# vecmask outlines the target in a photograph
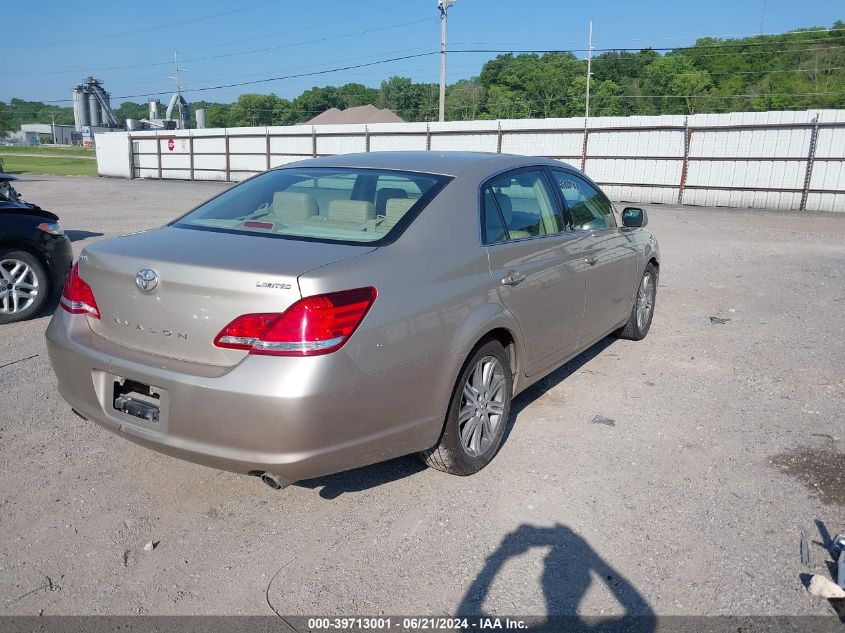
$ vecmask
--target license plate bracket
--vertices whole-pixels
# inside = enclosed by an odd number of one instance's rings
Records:
[[[112,404],[114,409],[124,414],[152,425],[158,425],[161,419],[162,389],[133,380],[114,376]]]

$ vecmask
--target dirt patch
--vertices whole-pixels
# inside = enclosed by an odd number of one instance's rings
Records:
[[[815,447],[803,446],[790,449],[772,458],[771,462],[783,472],[796,478],[825,503],[845,507],[845,453],[839,452],[833,447]]]

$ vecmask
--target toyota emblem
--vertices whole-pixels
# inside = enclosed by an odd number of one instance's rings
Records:
[[[152,292],[158,285],[158,277],[156,272],[147,268],[145,268],[140,270],[136,273],[135,282],[138,288],[142,291],[148,293]]]

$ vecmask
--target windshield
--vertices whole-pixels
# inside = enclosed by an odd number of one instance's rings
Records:
[[[177,227],[255,234],[330,242],[351,243],[389,242],[400,234],[420,211],[450,180],[443,176],[383,170],[340,168],[293,168],[270,171],[253,178],[227,191],[174,222]]]

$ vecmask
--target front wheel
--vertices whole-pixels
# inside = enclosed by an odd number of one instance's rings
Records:
[[[29,252],[17,250],[6,250],[0,249],[0,324],[25,320],[37,314],[47,297],[48,282],[46,270],[39,260]]]
[[[468,360],[454,388],[444,429],[436,446],[419,454],[421,458],[429,467],[453,474],[464,476],[478,472],[492,460],[501,445],[508,419],[512,395],[513,379],[506,351],[499,341],[489,341],[477,349]]]
[[[656,298],[658,278],[658,269],[653,263],[649,263],[646,267],[640,281],[632,310],[627,323],[615,334],[620,338],[639,341],[645,338],[651,326]]]

